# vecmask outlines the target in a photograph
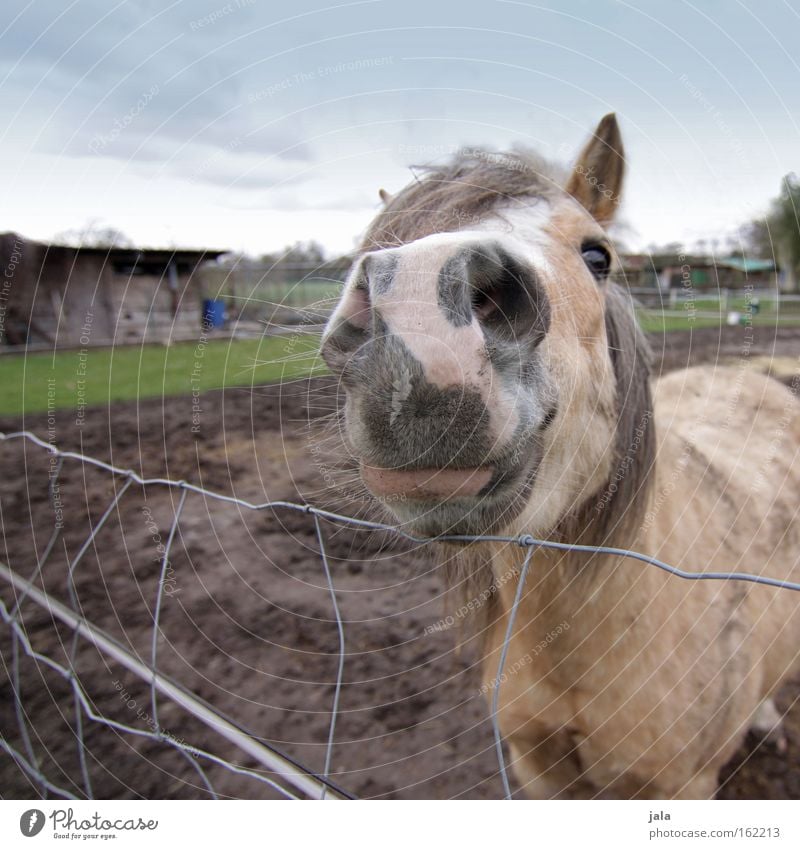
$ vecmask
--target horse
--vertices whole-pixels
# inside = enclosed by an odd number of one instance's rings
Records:
[[[609,231],[619,207],[627,162],[617,119],[612,113],[601,120],[570,168],[560,168],[524,148],[498,153],[485,148],[464,149],[447,162],[431,165],[385,202],[365,233],[346,283],[322,335],[321,354],[344,393],[342,417],[347,445],[367,489],[398,526],[419,537],[491,537],[436,543],[447,555],[447,581],[463,590],[489,587],[474,608],[484,652],[482,691],[497,697],[497,721],[520,792],[533,798],[713,798],[720,770],[734,755],[751,725],[780,735],[780,719],[772,697],[800,663],[800,595],[785,589],[738,581],[687,580],[616,554],[534,547],[525,586],[519,586],[526,549],[510,541],[520,535],[572,544],[633,549],[688,571],[743,570],[796,581],[800,576],[797,494],[800,490],[798,379],[789,387],[751,368],[746,355],[734,366],[696,366],[651,379],[651,360]],[[519,598],[501,683],[495,679],[517,591]]]

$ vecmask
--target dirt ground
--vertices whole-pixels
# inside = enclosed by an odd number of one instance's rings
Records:
[[[158,662],[161,669],[261,739],[268,740],[312,769],[322,770],[338,657],[338,636],[311,515],[283,510],[256,512],[191,495],[187,498],[173,550],[162,610]],[[332,769],[333,779],[355,796],[402,798],[499,798],[501,791],[490,726],[472,652],[456,650],[453,632],[428,629],[447,614],[440,578],[427,553],[381,533],[323,523],[326,548],[345,626],[346,658]],[[331,487],[336,459],[308,426],[336,407],[336,386],[329,378],[207,394],[202,399],[198,433],[192,433],[192,398],[126,403],[90,410],[82,428],[63,413],[0,420],[3,432],[25,427],[59,444],[149,476],[170,476],[258,502],[277,499],[304,500],[349,514],[363,514],[368,506],[353,482]],[[75,570],[75,592],[83,614],[149,662],[160,543],[166,539],[177,502],[177,490],[133,485],[127,490]],[[105,798],[197,798],[208,794],[195,766],[202,762],[218,795],[267,799],[275,794],[263,783],[179,754],[163,743],[122,733],[85,718],[86,763],[94,795]],[[3,535],[1,559],[26,576],[51,535],[55,516],[46,492],[50,460],[42,449],[17,441],[0,444],[0,505]],[[33,750],[50,781],[80,796],[85,792],[77,755],[75,713],[70,687],[55,674],[25,658],[20,660],[22,699]],[[787,714],[788,751],[751,738],[722,774],[721,798],[798,798],[800,789],[800,680],[786,685],[777,702]],[[43,570],[43,586],[57,598],[67,600],[67,562],[74,557],[124,479],[66,459],[58,483],[64,527]],[[724,328],[654,339],[657,370],[748,355],[795,366],[800,352],[800,329],[759,330],[747,346],[741,328]],[[78,677],[99,715],[143,729],[153,728],[149,689],[85,644],[74,655]],[[159,718],[165,733],[245,766],[254,763],[165,699],[159,701]],[[72,651],[71,633],[31,602],[23,604],[21,620],[33,648],[62,663]],[[10,677],[14,659],[7,627],[0,628],[0,726],[8,743],[25,753],[14,710]],[[36,798],[40,790],[10,757],[0,752],[0,795]],[[0,595],[11,606],[13,593],[3,584]]]

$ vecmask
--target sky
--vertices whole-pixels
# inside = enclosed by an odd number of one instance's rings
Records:
[[[117,228],[139,245],[219,248],[261,255],[297,241],[317,240],[332,254],[350,250],[379,207],[378,188],[396,191],[411,179],[410,166],[444,160],[462,145],[501,149],[523,144],[565,164],[573,159],[601,115],[617,112],[628,156],[628,179],[621,211],[623,240],[631,250],[669,242],[721,244],[744,222],[764,214],[785,173],[800,169],[800,53],[796,50],[800,11],[787,2],[604,0],[540,3],[517,0],[361,0],[330,5],[314,0],[279,3],[262,0],[3,0],[0,29],[0,228],[42,241],[88,226]]]

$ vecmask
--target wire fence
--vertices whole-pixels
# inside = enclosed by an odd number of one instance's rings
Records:
[[[68,606],[38,586],[45,565],[53,550],[60,530],[56,527],[27,578],[0,562],[0,576],[13,590],[14,603],[8,606],[0,599],[0,617],[9,629],[12,648],[9,669],[16,721],[22,750],[11,745],[4,731],[0,737],[0,747],[38,785],[43,798],[49,794],[68,799],[97,797],[86,760],[85,720],[101,724],[119,733],[147,739],[174,748],[191,765],[211,797],[220,797],[203,764],[212,764],[265,785],[284,798],[349,799],[354,796],[330,778],[345,664],[346,635],[320,518],[341,525],[385,531],[418,544],[438,542],[500,542],[519,546],[525,553],[492,688],[491,716],[495,750],[505,798],[512,796],[498,720],[499,696],[515,621],[534,552],[539,548],[607,555],[639,561],[684,580],[744,581],[799,592],[800,584],[750,573],[686,571],[639,552],[613,547],[580,545],[535,538],[527,534],[516,536],[491,535],[477,536],[449,535],[423,539],[391,525],[347,516],[309,505],[280,500],[257,503],[215,491],[181,480],[149,478],[80,453],[62,450],[28,431],[0,433],[0,442],[24,440],[48,452],[56,462],[48,482],[50,504],[64,460],[75,461],[107,472],[122,482],[68,566],[66,583]],[[162,607],[171,552],[187,499],[193,495],[252,511],[283,510],[311,514],[338,635],[338,662],[322,773],[315,772],[247,729],[165,674],[159,667]],[[161,557],[157,596],[153,607],[149,658],[144,659],[87,619],[80,606],[75,581],[76,569],[131,485],[177,489],[177,504]],[[77,753],[83,792],[81,797],[47,777],[33,746],[22,696],[20,662],[22,654],[60,676],[72,690]],[[152,728],[147,731],[100,714],[76,674],[75,661],[81,639],[148,685]],[[164,729],[159,717],[160,698],[170,700],[259,766],[249,768],[176,738]],[[67,662],[63,664],[35,649],[20,618],[25,604],[35,604],[71,631]]]

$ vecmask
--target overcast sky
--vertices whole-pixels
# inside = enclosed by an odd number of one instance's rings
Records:
[[[93,220],[121,230],[139,244],[218,247],[260,253],[312,238],[333,252],[349,250],[378,207],[377,188],[398,189],[410,179],[409,165],[442,159],[461,144],[504,148],[522,142],[562,161],[568,161],[604,112],[617,111],[629,156],[629,178],[622,212],[629,246],[723,237],[764,210],[786,172],[800,169],[799,12],[781,0],[669,2],[596,0],[542,3],[507,0],[366,0],[329,6],[314,0],[280,3],[263,0],[128,0],[3,0],[0,15],[0,186],[0,228],[43,240]]]

